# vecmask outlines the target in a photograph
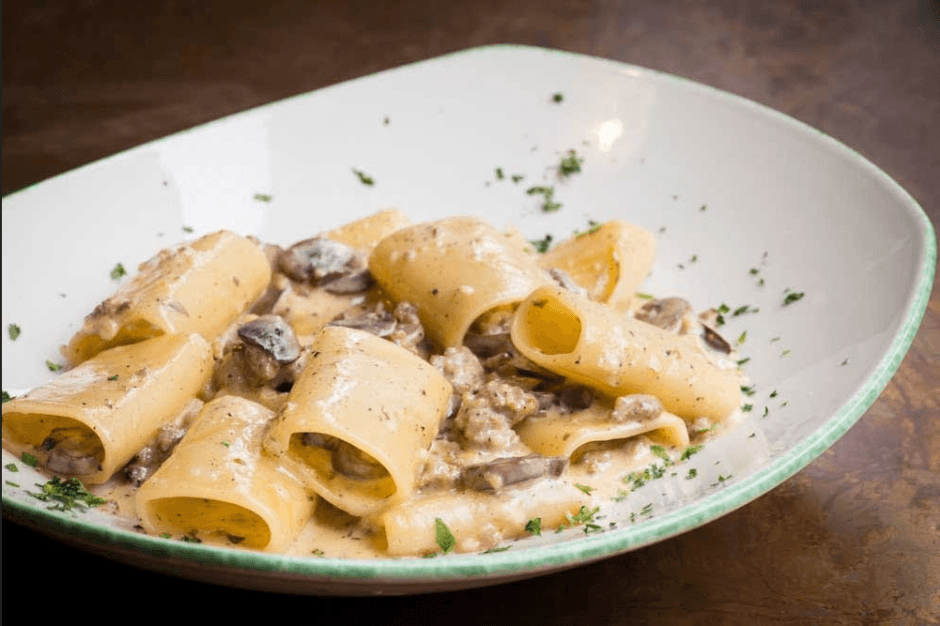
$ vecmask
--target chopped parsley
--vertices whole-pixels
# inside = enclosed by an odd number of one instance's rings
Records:
[[[657,445],[652,445],[650,449],[653,454],[659,458],[671,464],[671,459],[663,446]]]
[[[680,461],[688,460],[692,456],[700,451],[704,447],[701,445],[696,445],[692,446],[689,446],[684,450],[680,456]]]
[[[503,552],[509,550],[511,547],[511,545],[507,545],[503,546],[499,546],[487,549],[480,554],[486,554]]]
[[[581,166],[583,162],[583,157],[578,156],[574,149],[568,151],[567,155],[562,160],[559,165],[558,170],[559,176],[564,177],[581,172]]]
[[[591,492],[595,490],[595,488],[585,485],[579,483],[575,483],[574,486],[581,491],[586,494],[590,496]]]
[[[749,270],[749,274],[756,277],[758,286],[765,286],[765,279],[759,275],[760,271],[757,267],[753,267]]]
[[[588,225],[588,229],[584,231],[575,231],[575,236],[578,237],[596,232],[598,230],[603,226],[603,224],[594,220],[589,220]]]
[[[570,526],[577,524],[582,524],[585,533],[596,532],[603,529],[595,521],[595,515],[599,510],[599,506],[592,509],[582,505],[578,513],[574,515],[566,514],[566,518]]]
[[[256,193],[253,197],[254,200],[265,202],[272,202],[273,196],[269,194],[261,193]]]
[[[495,176],[497,180],[503,180],[505,177],[505,175],[502,168],[498,167],[496,168],[495,169]]]
[[[12,397],[6,390],[2,390],[2,403],[6,403],[10,401]]]
[[[26,492],[30,495],[41,501],[54,503],[49,508],[50,510],[69,511],[76,509],[83,511],[90,507],[96,507],[108,501],[88,492],[77,478],[71,478],[64,480],[55,475],[51,480],[42,485],[36,484],[42,490],[38,493]]]
[[[184,232],[189,233],[193,233],[194,231],[194,229],[192,227],[188,226],[183,226],[182,229]]]
[[[685,477],[687,480],[694,479],[697,475],[697,469],[695,468],[690,468],[687,473]]]
[[[525,176],[520,174],[516,174],[511,176],[511,179],[513,183],[517,183],[522,181],[523,179],[524,181]]]
[[[354,168],[352,169],[353,173],[357,176],[361,183],[365,185],[370,186],[374,185],[374,179],[362,171]]]
[[[49,370],[53,372],[61,370],[63,366],[50,360],[46,360],[46,366]]]
[[[548,234],[541,240],[532,240],[529,242],[538,253],[544,253],[548,251],[550,247],[553,240],[552,235]]]
[[[543,212],[552,212],[556,211],[562,207],[562,204],[554,201],[554,188],[547,186],[534,186],[527,189],[526,192],[529,195],[542,195],[544,199],[543,201],[542,208]]]
[[[564,100],[564,96],[561,92],[557,92],[552,95],[552,101],[555,103],[560,103]]]
[[[11,341],[15,341],[19,337],[21,333],[21,329],[19,325],[14,323],[8,324],[8,334]]]
[[[125,276],[127,273],[122,263],[117,263],[111,271],[110,276],[112,280],[117,280]]]
[[[735,317],[748,313],[756,313],[760,310],[756,307],[752,307],[749,305],[744,305],[737,308],[732,312],[732,316]]]
[[[443,553],[449,553],[456,547],[456,538],[446,524],[441,518],[435,518],[435,538],[437,544]]]
[[[20,460],[25,464],[31,467],[36,467],[38,464],[38,458],[35,456],[27,452],[23,452],[21,455]]]
[[[525,530],[531,534],[539,536],[541,535],[541,519],[539,516],[528,521],[525,526]]]
[[[10,463],[4,466],[8,471],[14,472],[14,473],[19,471],[18,466],[14,463]]]
[[[652,294],[640,292],[636,292],[634,295],[638,298],[646,300],[651,300],[655,298]]]
[[[747,331],[743,331],[738,337],[736,341],[737,345],[741,345],[746,341],[747,335]]]
[[[797,292],[787,289],[785,292],[785,296],[783,301],[783,305],[786,306],[791,304],[803,298],[805,293],[801,292]]]
[[[731,311],[730,307],[726,304],[722,303],[715,309],[717,314],[716,317],[716,326],[722,326],[725,322],[724,315]]]

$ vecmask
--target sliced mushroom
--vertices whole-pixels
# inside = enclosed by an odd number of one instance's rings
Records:
[[[237,330],[238,335],[246,345],[256,346],[272,357],[278,364],[285,365],[296,361],[300,356],[301,348],[293,329],[284,319],[277,315],[264,315],[242,325]]]
[[[101,469],[101,462],[104,452],[101,442],[82,428],[67,427],[53,429],[42,444],[42,448],[49,451],[45,466],[48,470],[68,475],[82,475],[94,473]]]
[[[371,273],[368,269],[362,269],[341,276],[324,284],[323,287],[326,291],[337,295],[360,293],[366,291],[373,285],[375,281]]]
[[[279,254],[278,261],[278,269],[294,280],[318,285],[336,279],[349,272],[351,266],[356,258],[355,250],[344,244],[322,237],[315,237],[294,244]]]
[[[504,487],[544,477],[559,477],[567,465],[567,459],[560,457],[545,457],[538,455],[528,455],[519,457],[503,458],[489,462],[465,467],[462,473],[460,483],[463,488],[478,491],[497,491]]]
[[[284,290],[283,288],[277,285],[272,282],[265,292],[251,307],[248,312],[257,315],[270,314]]]
[[[363,479],[375,479],[388,476],[388,472],[385,467],[370,455],[356,447],[339,439],[332,455],[333,468],[339,473],[350,478]]]
[[[621,422],[636,421],[652,419],[660,415],[664,409],[660,400],[655,396],[647,394],[633,394],[617,398],[614,408],[610,415],[611,421]]]
[[[576,385],[574,386],[566,386],[559,391],[557,395],[559,404],[562,409],[567,412],[571,412],[588,409],[592,404],[594,399],[594,392],[588,388],[583,386]]]
[[[513,351],[513,345],[511,341],[509,332],[503,332],[484,334],[480,334],[469,332],[464,337],[464,345],[474,353],[478,358],[488,358],[496,355]]]
[[[331,452],[331,460],[333,468],[336,472],[350,478],[363,479],[374,479],[388,476],[388,472],[385,467],[370,455],[349,443],[333,436],[320,433],[308,432],[303,435],[302,440],[305,445],[320,447]]]
[[[349,318],[337,319],[330,322],[330,325],[362,330],[383,338],[388,337],[397,328],[397,321],[390,315],[381,315],[371,312],[365,315]]]
[[[204,404],[200,399],[193,399],[174,420],[162,426],[158,431],[154,439],[141,449],[123,469],[124,476],[133,485],[139,487],[150,477],[171,454],[184,435]]]
[[[677,332],[681,329],[684,317],[692,311],[690,303],[682,298],[674,297],[669,297],[646,302],[635,314],[636,319],[652,324],[669,332]]]
[[[702,338],[705,344],[716,351],[726,354],[730,354],[732,350],[732,346],[718,333],[707,325],[702,324]]]
[[[139,487],[152,475],[159,463],[158,459],[159,453],[155,446],[147,446],[140,451],[123,469],[124,476],[133,485]]]

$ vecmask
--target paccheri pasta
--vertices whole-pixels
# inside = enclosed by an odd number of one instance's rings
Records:
[[[71,366],[61,376],[3,404],[3,442],[8,451],[32,454],[47,473],[82,481],[97,494],[132,494],[121,513],[135,518],[147,533],[268,551],[335,556],[425,556],[431,553],[485,551],[544,529],[591,523],[599,502],[612,495],[626,474],[655,454],[677,459],[710,427],[739,417],[745,380],[729,344],[684,299],[635,297],[653,264],[656,239],[637,226],[616,219],[540,254],[520,235],[464,215],[413,225],[401,211],[384,211],[282,248],[221,230],[157,255],[114,295],[96,308],[64,349]]]

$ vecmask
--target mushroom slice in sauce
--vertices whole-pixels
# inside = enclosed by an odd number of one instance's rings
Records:
[[[362,330],[370,333],[379,337],[388,338],[397,327],[397,321],[390,315],[381,315],[371,312],[361,316],[334,320],[330,322],[330,325]]]
[[[332,453],[332,460],[333,468],[339,473],[350,478],[363,479],[372,479],[381,478],[388,475],[386,468],[370,455],[356,447],[339,439],[337,444]]]
[[[315,237],[297,243],[282,251],[278,258],[278,266],[281,271],[292,279],[301,282],[307,282],[317,285],[334,280],[350,272],[357,256],[355,251],[344,244],[322,237]]]
[[[277,315],[264,315],[242,325],[237,330],[238,335],[245,344],[258,347],[268,354],[281,365],[289,364],[299,359],[301,348],[293,329],[284,319]]]
[[[480,334],[469,332],[465,335],[463,343],[470,351],[480,358],[486,358],[501,354],[513,352],[514,348],[510,338],[509,331],[492,333]]]
[[[497,491],[504,487],[544,477],[559,477],[567,465],[567,459],[559,457],[544,457],[537,455],[527,455],[527,456],[503,458],[488,462],[465,467],[460,480],[461,487],[477,491]]]
[[[350,272],[324,284],[323,289],[328,292],[338,295],[360,293],[366,291],[376,282],[368,268]]]
[[[50,451],[44,465],[48,470],[69,475],[81,475],[94,473],[101,469],[101,462],[104,452],[101,442],[82,428],[65,428],[54,428],[42,444],[42,449]]]
[[[636,319],[652,324],[669,332],[678,332],[682,327],[684,317],[692,311],[690,303],[682,298],[674,297],[665,298],[652,300],[643,304],[635,314]]]
[[[707,346],[715,350],[724,354],[730,354],[732,351],[732,346],[718,333],[707,325],[702,324],[702,339]]]
[[[336,472],[350,478],[359,479],[370,479],[381,478],[388,475],[386,468],[370,455],[349,443],[333,436],[320,433],[309,432],[304,434],[302,440],[305,445],[321,447],[331,452],[331,460],[333,468]]]

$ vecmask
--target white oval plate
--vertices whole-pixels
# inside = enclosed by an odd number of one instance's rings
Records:
[[[285,244],[380,209],[397,206],[416,221],[456,214],[480,214],[498,225],[515,224],[531,239],[563,236],[618,216],[657,233],[660,253],[645,291],[687,296],[698,309],[721,304],[760,310],[727,317],[724,336],[738,341],[755,388],[749,418],[738,428],[712,442],[686,464],[699,472],[696,480],[685,480],[686,468],[632,493],[606,531],[587,535],[578,530],[523,540],[502,553],[372,561],[287,557],[147,537],[97,511],[76,515],[51,512],[26,493],[44,479],[4,452],[3,516],[112,558],[176,575],[255,589],[324,594],[413,593],[493,584],[584,564],[674,536],[721,516],[772,489],[821,454],[860,417],[890,380],[913,339],[928,301],[937,256],[934,231],[917,203],[882,171],[844,145],[792,119],[752,102],[682,79],[615,62],[529,47],[499,46],[474,49],[344,83],[235,115],[98,161],[4,198],[2,212],[2,319],[23,329],[16,341],[3,332],[2,388],[15,393],[54,377],[46,366],[93,307],[116,287],[109,273],[118,261],[130,269],[162,247],[223,227]],[[560,210],[547,214],[526,190],[533,185],[553,185]],[[582,172],[560,182],[554,175],[560,160],[572,149],[584,159]],[[804,298],[784,306],[786,290],[804,293]],[[363,185],[353,169],[373,177],[374,186]]]

